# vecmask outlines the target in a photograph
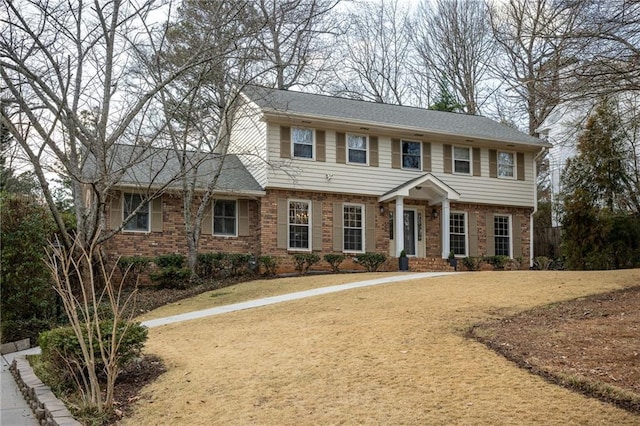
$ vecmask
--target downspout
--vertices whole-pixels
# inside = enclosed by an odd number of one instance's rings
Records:
[[[533,163],[534,186],[533,197],[533,203],[534,209],[530,217],[530,268],[534,267],[533,266],[534,252],[534,216],[538,210],[537,182],[537,160],[545,153],[547,149],[546,147],[542,147],[540,151],[534,156]]]

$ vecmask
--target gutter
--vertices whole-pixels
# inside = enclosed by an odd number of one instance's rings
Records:
[[[533,266],[534,252],[534,221],[533,217],[538,211],[537,181],[537,160],[547,151],[547,147],[545,145],[534,157],[533,162],[534,180],[533,203],[534,209],[530,217],[530,268],[534,267]]]

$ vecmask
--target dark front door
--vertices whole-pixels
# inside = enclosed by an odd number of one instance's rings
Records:
[[[415,222],[415,218],[416,214],[414,210],[405,210],[404,213],[403,227],[404,229],[404,247],[405,251],[408,256],[416,255],[416,241]]]

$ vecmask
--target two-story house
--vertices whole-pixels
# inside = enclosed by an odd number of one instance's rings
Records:
[[[301,252],[356,254],[366,252],[381,252],[397,258],[403,250],[411,259],[411,270],[443,269],[451,251],[458,257],[489,255],[502,255],[530,260],[532,251],[532,216],[536,207],[536,177],[535,160],[550,144],[484,117],[435,111],[282,90],[248,87],[243,92],[243,103],[237,112],[229,148],[230,160],[247,168],[240,172],[236,166],[233,173],[250,174],[255,180],[247,188],[237,187],[219,192],[203,227],[202,251],[241,251],[281,258],[284,269],[292,268],[291,254]],[[165,223],[164,229],[150,226],[142,230],[136,252],[149,255],[144,241],[155,241],[156,255],[160,245],[169,245],[171,253],[179,248],[174,243],[162,242],[167,232],[178,236],[180,205],[178,197],[164,196],[156,204]],[[121,251],[127,247],[127,229],[115,238]],[[119,202],[112,205],[119,216]]]

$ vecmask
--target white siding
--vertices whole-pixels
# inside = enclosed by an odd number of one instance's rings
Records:
[[[251,104],[246,104],[238,111],[231,134],[231,140],[228,152],[237,155],[248,170],[263,188],[267,183],[267,165],[269,161],[266,144],[267,127],[266,123],[262,120],[262,116],[257,108]]]
[[[411,179],[421,176],[424,172],[395,169],[391,168],[391,138],[387,136],[379,136],[379,167],[364,166],[353,164],[336,164],[336,131],[326,130],[326,162],[296,159],[281,161],[279,167],[268,169],[268,187],[286,188],[379,196]],[[461,194],[459,202],[480,203],[529,207],[533,205],[533,193],[535,186],[533,175],[533,154],[529,152],[525,153],[525,181],[489,178],[488,148],[482,148],[482,177],[447,174],[443,173],[443,149],[441,143],[431,142],[432,173]],[[280,125],[270,123],[268,127],[269,149],[268,158],[279,158]]]

